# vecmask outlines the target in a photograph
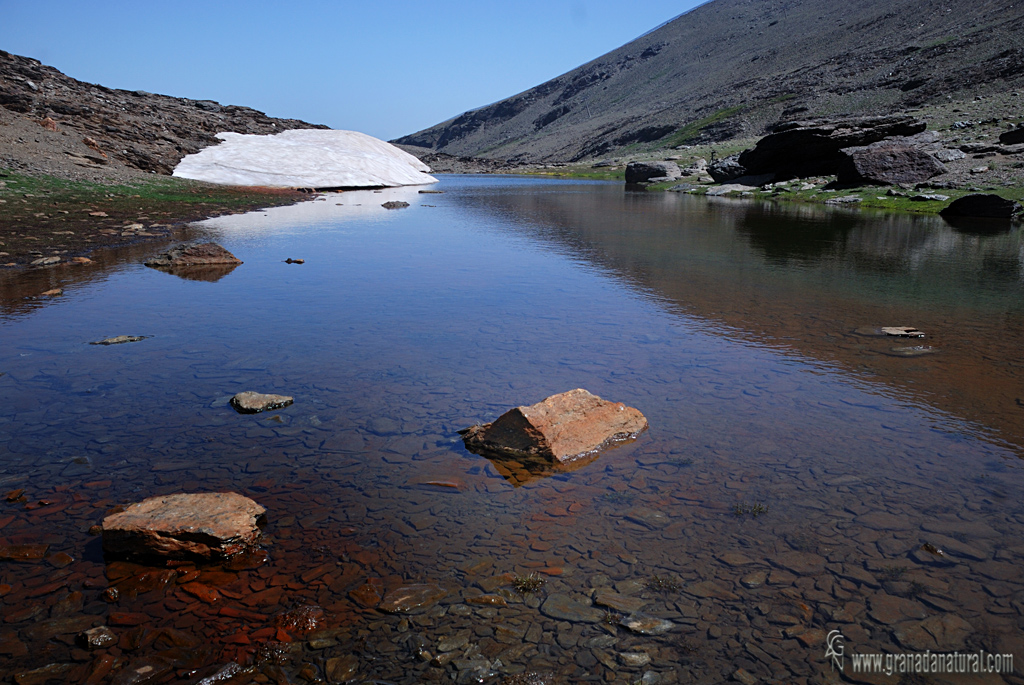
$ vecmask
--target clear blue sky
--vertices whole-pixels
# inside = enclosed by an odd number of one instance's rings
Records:
[[[0,0],[0,49],[35,58],[75,78],[112,87],[251,106],[273,116],[292,117],[389,139],[416,131],[471,109],[516,94],[610,51],[700,3],[694,0],[629,3],[618,0],[437,1],[339,2],[316,0],[291,2],[192,0],[165,2]]]

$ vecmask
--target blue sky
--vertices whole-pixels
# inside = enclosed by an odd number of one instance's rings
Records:
[[[35,58],[81,80],[113,87],[250,106],[274,116],[292,117],[389,139],[425,128],[467,110],[499,100],[543,82],[610,51],[700,3],[694,0],[633,3],[601,0],[384,2],[227,2],[63,1],[0,0],[0,49]]]

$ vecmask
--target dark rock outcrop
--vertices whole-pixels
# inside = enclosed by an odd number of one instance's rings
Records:
[[[630,162],[625,169],[625,183],[630,184],[639,184],[678,179],[682,176],[681,170],[675,162],[667,161],[651,161],[649,162]]]
[[[707,168],[708,173],[717,183],[726,183],[744,176],[748,173],[746,168],[739,161],[740,155],[734,155],[713,161]]]
[[[226,558],[251,548],[262,535],[256,521],[265,513],[264,507],[238,493],[218,493],[178,494],[147,499],[129,506],[123,511],[106,517],[102,523],[103,548],[110,553],[145,556],[185,557],[196,556],[211,559]]]
[[[761,139],[754,147],[741,153],[737,160],[747,174],[775,173],[781,177],[799,177],[836,174],[844,158],[842,149],[865,146],[893,137],[912,136],[926,130],[926,123],[909,116],[868,117],[833,121],[790,122],[776,127],[774,132]]]
[[[933,177],[947,172],[946,167],[930,154],[900,140],[882,141],[865,146],[844,148],[840,152],[842,158],[836,171],[838,182],[844,184],[874,184],[889,185],[903,183],[921,183]]]
[[[613,442],[633,438],[648,427],[647,419],[638,410],[619,403],[608,402],[581,388],[548,397],[535,405],[515,407],[491,423],[473,426],[461,432],[467,448],[471,450],[530,458],[540,456],[562,463],[582,458]]]
[[[1024,143],[1024,124],[1019,124],[1016,128],[1000,135],[999,142],[1004,145],[1015,145]]]
[[[972,194],[960,198],[954,201],[939,213],[944,217],[963,217],[994,218],[1007,219],[1021,213],[1022,207],[1020,203],[992,194]]]

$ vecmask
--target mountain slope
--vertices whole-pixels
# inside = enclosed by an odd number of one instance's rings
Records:
[[[72,164],[109,173],[121,169],[170,174],[182,157],[221,142],[213,136],[221,131],[266,134],[297,128],[327,128],[292,119],[276,119],[248,107],[224,106],[212,101],[170,97],[141,91],[118,90],[79,81],[33,59],[0,51],[0,106],[10,113],[0,117],[0,124],[19,129],[14,137],[0,135],[0,166],[65,176]],[[73,132],[78,136],[52,137],[51,145],[27,135],[27,131],[41,131],[37,125],[42,122],[54,131]]]
[[[778,119],[896,112],[914,106],[1005,91],[1024,85],[1024,5],[1018,0],[979,0],[968,5],[943,0],[714,0],[583,66],[511,98],[469,112],[393,142],[442,153],[507,160],[512,162],[579,161],[622,150],[649,149],[759,135]]]

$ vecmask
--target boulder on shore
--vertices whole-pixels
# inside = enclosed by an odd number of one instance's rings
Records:
[[[265,509],[254,501],[237,493],[184,493],[150,498],[128,506],[124,511],[107,516],[101,524],[104,550],[111,553],[140,556],[154,555],[167,557],[184,558],[197,556],[208,559],[222,559],[246,551],[255,545],[262,533],[256,522],[265,513]]]
[[[926,123],[904,115],[865,117],[831,121],[796,121],[776,126],[774,132],[764,137],[752,148],[741,153],[736,161],[746,174],[776,173],[781,176],[798,177],[834,174],[842,160],[841,149],[864,146],[894,137],[913,136],[926,130]]]
[[[947,172],[946,167],[930,154],[904,142],[894,140],[877,142],[866,146],[844,148],[839,152],[842,157],[836,170],[838,182],[842,184],[873,184],[892,185],[902,183],[921,183],[933,177]]]
[[[1014,145],[1024,143],[1024,124],[1018,124],[1017,128],[1002,133],[999,138],[999,142],[1004,145]]]
[[[210,242],[199,244],[184,244],[176,246],[166,252],[145,261],[144,265],[155,268],[171,268],[213,265],[237,265],[243,263],[223,247],[214,243]]]
[[[534,405],[513,408],[491,423],[473,426],[460,432],[468,449],[514,457],[543,457],[564,463],[584,457],[615,442],[633,438],[648,427],[647,420],[640,411],[620,403],[608,402],[582,389],[576,389],[554,395]]]
[[[659,161],[641,162],[629,162],[625,170],[625,183],[630,184],[636,184],[649,183],[662,180],[674,180],[681,177],[682,173],[678,165],[671,161]]]
[[[1021,203],[1006,199],[994,194],[971,194],[960,198],[954,201],[940,212],[940,216],[947,217],[1011,218],[1022,211]]]

